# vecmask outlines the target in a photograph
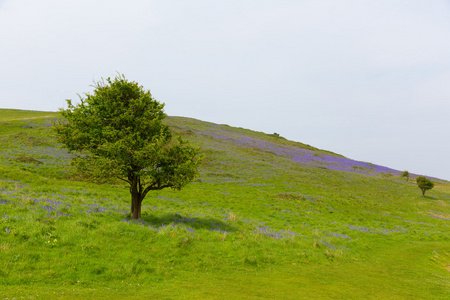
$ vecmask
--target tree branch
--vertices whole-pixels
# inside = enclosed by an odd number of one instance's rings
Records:
[[[130,184],[131,186],[131,182],[129,180],[119,177],[117,177],[117,178]]]
[[[158,185],[156,183],[152,184],[146,187],[142,195],[144,196],[141,198],[145,198],[145,197],[150,190],[160,190],[166,188],[171,187],[171,185]]]

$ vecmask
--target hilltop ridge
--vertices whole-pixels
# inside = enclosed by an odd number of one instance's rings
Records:
[[[397,170],[379,165],[350,159],[340,154],[337,154],[330,151],[319,149],[301,142],[291,141],[277,135],[254,131],[242,128],[238,128],[223,124],[221,125],[184,117],[168,117],[166,122],[175,132],[188,137],[194,140],[201,144],[200,139],[205,138],[215,142],[205,148],[210,151],[224,143],[234,147],[235,151],[239,148],[245,149],[257,153],[263,157],[264,155],[273,156],[291,161],[303,166],[317,167],[369,175],[392,176],[399,176],[402,171]],[[418,175],[411,174],[412,178]]]
[[[321,167],[331,169],[370,175],[380,175],[387,176],[394,175],[398,176],[401,171],[376,164],[353,160],[342,155],[329,151],[320,149],[300,142],[288,140],[276,134],[269,134],[242,128],[234,127],[224,124],[217,124],[186,117],[174,116],[168,116],[165,121],[175,133],[182,135],[194,140],[201,145],[201,138],[211,139],[216,140],[216,144],[221,142],[230,144],[236,147],[241,147],[258,152],[260,154],[274,155],[291,160],[301,165],[313,167]],[[11,121],[30,120],[44,118],[53,118],[59,116],[59,112],[32,111],[12,109],[0,109],[0,121]],[[213,147],[206,147],[209,151],[213,151]],[[413,178],[419,176],[416,174],[410,174]],[[439,180],[438,178],[430,177],[434,179]]]

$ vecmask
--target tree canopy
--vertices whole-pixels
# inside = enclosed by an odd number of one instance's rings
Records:
[[[407,180],[405,181],[409,181],[409,177],[410,175],[408,171],[406,169],[402,174],[401,176]]]
[[[68,108],[60,110],[62,118],[54,124],[59,139],[70,151],[78,154],[73,161],[74,165],[80,170],[98,179],[118,178],[128,183],[130,187],[131,199],[131,217],[135,219],[141,219],[141,203],[149,191],[167,188],[179,189],[195,179],[198,174],[198,166],[201,160],[200,150],[181,138],[173,139],[169,127],[162,122],[166,115],[163,110],[164,105],[153,98],[150,92],[135,82],[130,82],[122,75],[95,83],[93,93],[84,93],[85,97],[80,97],[79,105],[73,105],[71,100],[67,100]]]
[[[434,183],[429,180],[428,178],[420,176],[421,177],[417,177],[416,181],[419,188],[422,192],[422,195],[425,196],[425,192],[428,190],[432,189],[434,187]]]

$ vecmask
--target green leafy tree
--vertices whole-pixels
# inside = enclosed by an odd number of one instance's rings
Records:
[[[141,203],[149,191],[167,188],[180,189],[198,176],[198,168],[201,158],[198,148],[190,146],[188,142],[179,138],[173,139],[169,128],[162,121],[166,116],[163,110],[164,104],[155,100],[149,91],[144,89],[135,82],[130,82],[122,75],[112,79],[103,80],[94,84],[93,94],[85,93],[85,98],[80,96],[81,103],[74,105],[67,99],[68,109],[60,109],[62,118],[55,123],[55,129],[59,140],[72,152],[76,153],[73,163],[78,169],[94,178],[102,180],[113,178],[118,178],[128,183],[131,195],[131,218],[136,219],[141,219]]]
[[[401,176],[407,180],[405,181],[409,181],[409,177],[410,175],[408,171],[404,171]]]
[[[416,181],[419,188],[422,192],[422,195],[425,196],[425,192],[428,190],[432,189],[434,187],[434,183],[429,180],[428,178],[420,176],[421,177],[417,177]]]

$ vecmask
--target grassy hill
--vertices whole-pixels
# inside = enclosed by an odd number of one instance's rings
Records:
[[[126,186],[119,183],[101,185],[83,181],[70,166],[70,156],[56,141],[51,126],[52,119],[58,117],[58,113],[0,110],[0,299],[105,299],[274,299],[330,298],[335,299],[445,299],[450,293],[450,186],[448,182],[434,179],[436,186],[423,197],[414,180],[404,181],[398,171],[376,165],[355,161],[333,153],[264,133],[180,117],[169,117],[166,122],[176,132],[202,148],[205,154],[200,179],[180,191],[166,190],[150,193],[143,202],[142,221],[132,221],[129,217],[130,196]]]

